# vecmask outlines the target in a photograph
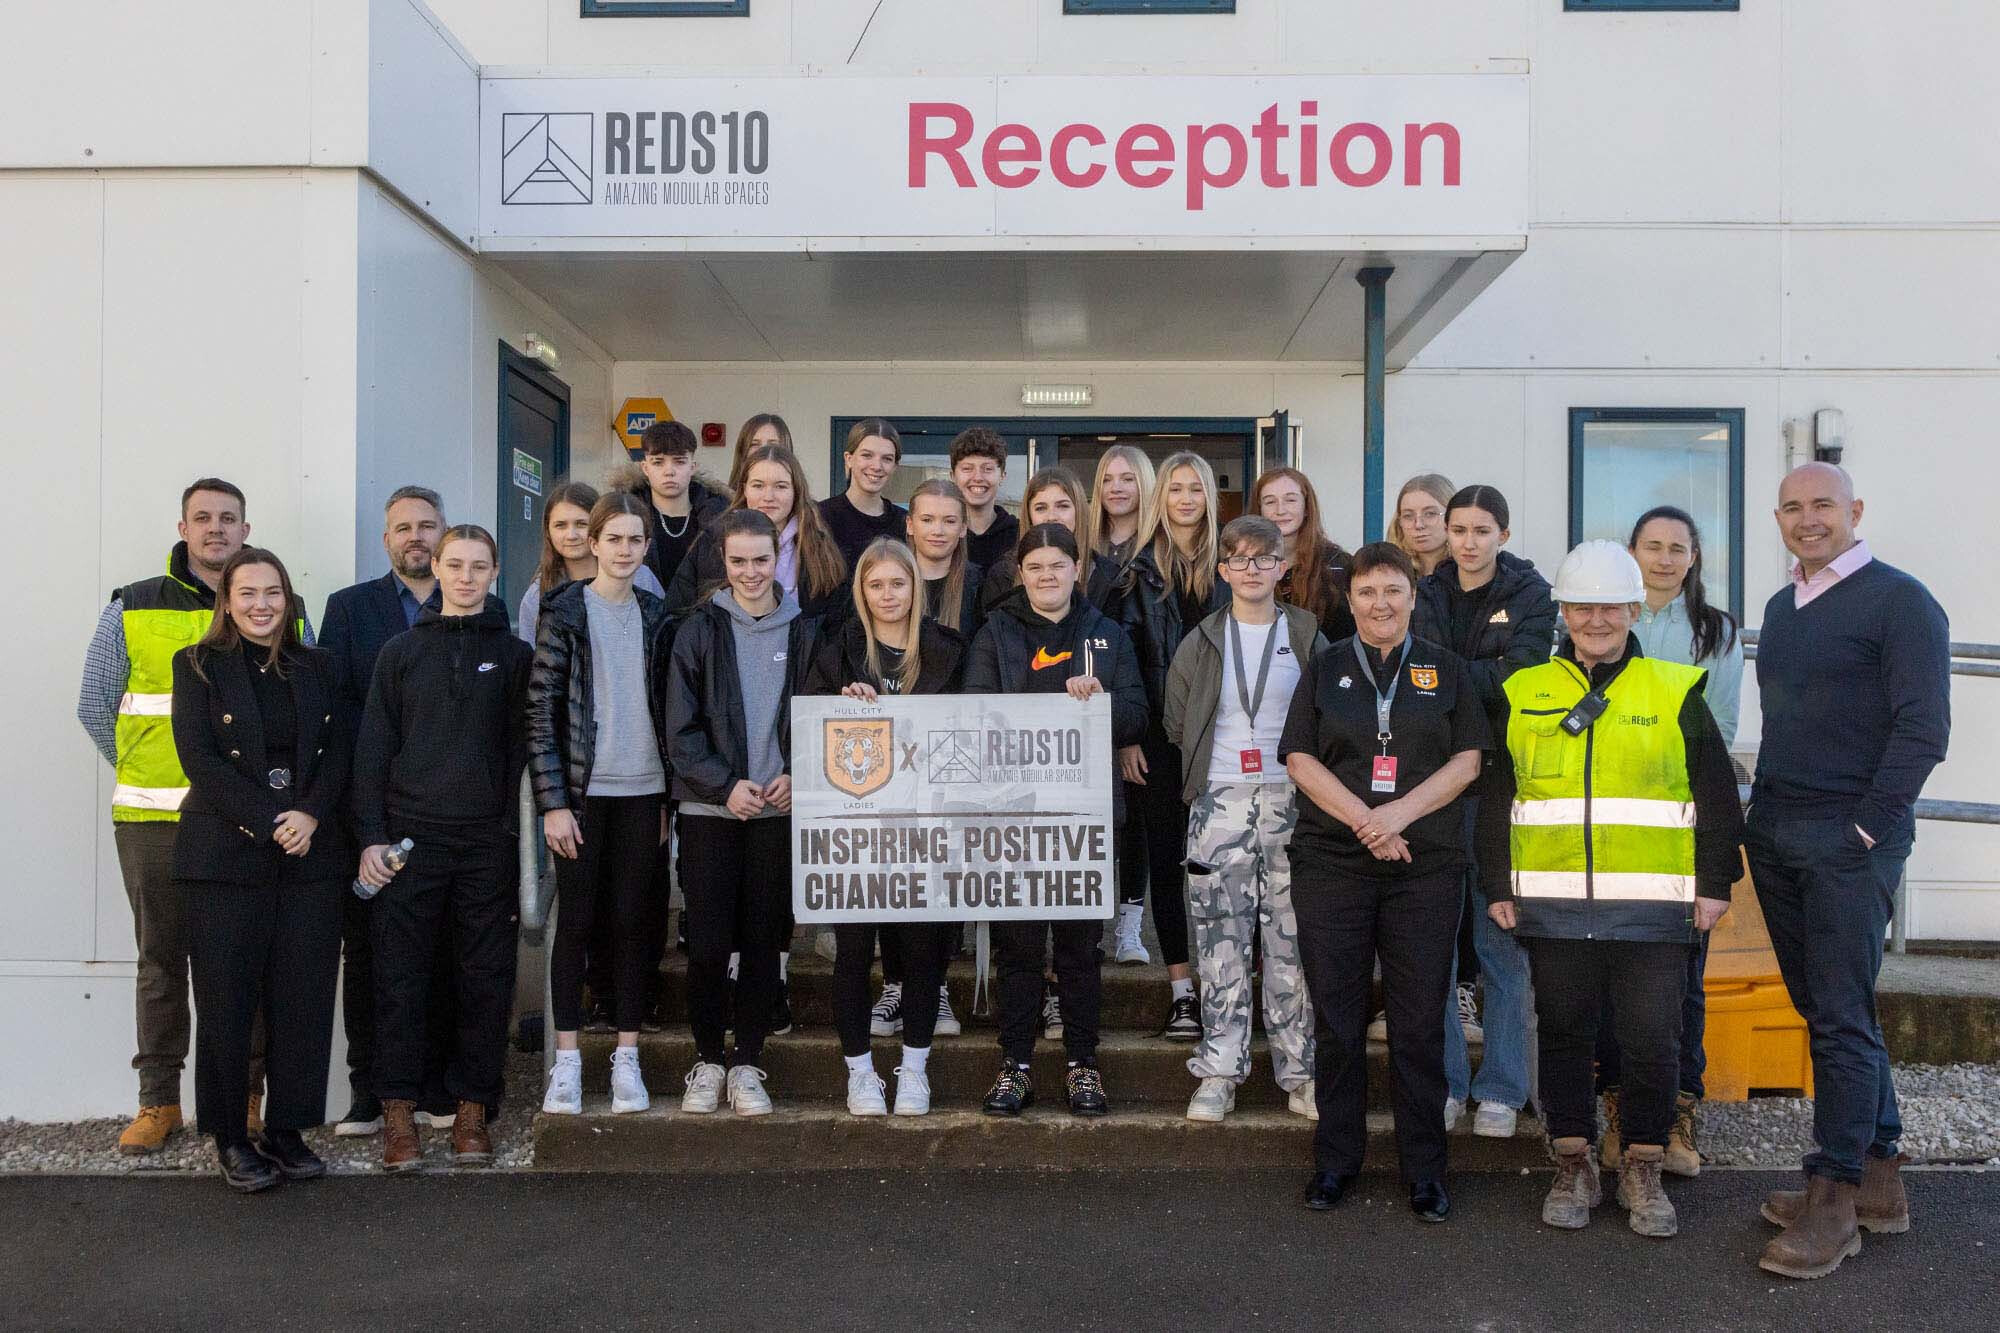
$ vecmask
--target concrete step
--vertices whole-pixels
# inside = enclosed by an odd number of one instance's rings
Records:
[[[1113,1089],[1113,1114],[1099,1119],[1072,1118],[1060,1105],[1039,1103],[1018,1119],[987,1117],[972,1108],[947,1107],[923,1117],[854,1118],[837,1102],[779,1098],[773,1115],[745,1119],[723,1110],[705,1117],[681,1113],[677,1097],[657,1096],[651,1111],[613,1116],[604,1097],[587,1097],[583,1116],[537,1115],[534,1125],[535,1170],[578,1172],[622,1171],[707,1172],[913,1168],[1140,1169],[1296,1167],[1303,1181],[1312,1164],[1312,1124],[1283,1110],[1240,1110],[1219,1125],[1188,1122],[1177,1108],[1123,1105]],[[1450,1136],[1452,1171],[1515,1171],[1540,1167],[1548,1160],[1533,1124],[1511,1140],[1479,1138],[1463,1131]],[[1393,1126],[1387,1113],[1370,1113],[1365,1170],[1395,1171]]]
[[[1097,1057],[1110,1096],[1121,1102],[1183,1107],[1198,1083],[1185,1066],[1195,1047],[1127,1031],[1102,1033]],[[767,1041],[763,1061],[774,1096],[844,1100],[847,1075],[836,1036],[829,1027],[807,1027]],[[991,1030],[935,1039],[928,1067],[935,1101],[941,1105],[976,1105],[985,1095],[998,1071],[1000,1056]],[[677,1098],[696,1057],[692,1037],[684,1030],[640,1035],[641,1074],[656,1099],[667,1091]],[[1238,1090],[1238,1106],[1246,1108],[1283,1108],[1286,1099],[1273,1080],[1268,1045],[1260,1038],[1252,1043],[1252,1075]],[[609,1065],[614,1035],[585,1033],[580,1036],[587,1093],[608,1093]],[[1060,1041],[1038,1041],[1032,1067],[1038,1089],[1060,1088],[1066,1060]],[[1370,1107],[1384,1110],[1390,1105],[1386,1046],[1371,1044],[1369,1055]],[[901,1052],[898,1038],[875,1038],[872,1044],[877,1072],[889,1081]]]

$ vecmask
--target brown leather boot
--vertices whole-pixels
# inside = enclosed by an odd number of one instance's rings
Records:
[[[1857,1225],[1855,1205],[1858,1186],[1815,1175],[1809,1178],[1804,1207],[1790,1226],[1767,1244],[1759,1260],[1760,1269],[1796,1279],[1815,1279],[1832,1273],[1846,1258],[1861,1251],[1862,1244]]]
[[[1701,1157],[1696,1142],[1699,1101],[1693,1094],[1683,1091],[1678,1094],[1675,1113],[1665,1150],[1663,1169],[1666,1173],[1687,1178],[1698,1177],[1701,1167]]]
[[[493,1156],[492,1144],[486,1126],[486,1108],[480,1102],[460,1100],[451,1132],[451,1153],[453,1164],[463,1166],[481,1166],[490,1164]]]
[[[387,1099],[382,1102],[384,1119],[382,1163],[384,1170],[393,1173],[419,1168],[422,1164],[422,1147],[414,1117],[415,1103],[411,1100]]]
[[[183,1122],[181,1108],[177,1105],[141,1106],[137,1116],[120,1136],[118,1147],[120,1152],[127,1155],[144,1155],[160,1151],[171,1134],[182,1127]]]
[[[1855,1211],[1858,1228],[1871,1233],[1902,1234],[1910,1229],[1909,1203],[1899,1172],[1900,1165],[1908,1161],[1908,1156],[1900,1153],[1888,1158],[1865,1158],[1863,1178],[1856,1197]],[[1781,1190],[1771,1192],[1760,1211],[1765,1220],[1782,1227],[1791,1225],[1805,1205],[1806,1192],[1802,1190]]]

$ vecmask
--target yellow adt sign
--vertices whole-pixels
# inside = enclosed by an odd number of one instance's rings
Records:
[[[624,400],[615,414],[612,423],[613,429],[629,452],[636,458],[641,452],[643,432],[656,422],[672,420],[673,416],[667,403],[662,397],[633,397]]]

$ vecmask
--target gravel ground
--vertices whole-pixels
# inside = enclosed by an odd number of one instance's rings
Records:
[[[1897,1085],[1905,1132],[1902,1148],[1918,1163],[2000,1165],[2000,1066],[1964,1065],[1898,1065]],[[125,1121],[107,1119],[58,1124],[0,1121],[0,1173],[135,1174],[213,1169],[213,1157],[207,1142],[189,1131],[175,1135],[162,1153],[146,1158],[122,1156],[114,1146]],[[1812,1103],[1799,1098],[1761,1098],[1742,1103],[1712,1103],[1703,1108],[1699,1139],[1705,1158],[1716,1167],[1793,1168],[1810,1146]],[[529,1127],[539,1095],[540,1058],[510,1052],[508,1112],[493,1127],[497,1169],[525,1169],[533,1164]],[[325,1127],[305,1135],[336,1174],[368,1173],[378,1169],[380,1138],[338,1139]],[[428,1169],[448,1171],[447,1138],[441,1130],[424,1133]]]

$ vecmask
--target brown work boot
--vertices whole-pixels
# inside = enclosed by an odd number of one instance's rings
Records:
[[[1670,1128],[1663,1165],[1663,1171],[1677,1176],[1691,1178],[1698,1177],[1703,1160],[1696,1144],[1698,1100],[1692,1093],[1680,1092],[1677,1097],[1675,1115]]]
[[[122,1133],[118,1142],[119,1152],[128,1155],[143,1155],[155,1153],[162,1149],[167,1138],[184,1124],[179,1105],[141,1106],[137,1116]]]
[[[385,1171],[394,1173],[419,1168],[422,1164],[422,1147],[414,1117],[415,1102],[405,1099],[385,1099],[382,1104],[384,1116],[382,1165]]]
[[[1579,1229],[1587,1226],[1592,1209],[1602,1203],[1601,1176],[1588,1140],[1580,1137],[1562,1137],[1551,1141],[1556,1157],[1556,1177],[1544,1202],[1542,1216],[1545,1225],[1567,1229]]]
[[[1859,1252],[1862,1247],[1856,1215],[1857,1186],[1815,1175],[1809,1177],[1804,1206],[1787,1229],[1768,1243],[1758,1262],[1761,1269],[1796,1279],[1811,1279],[1826,1276],[1838,1268],[1845,1258]]]
[[[1617,1202],[1628,1211],[1628,1222],[1634,1233],[1655,1238],[1668,1238],[1677,1234],[1677,1215],[1663,1188],[1662,1177],[1665,1149],[1656,1145],[1630,1145],[1625,1148],[1617,1192]]]
[[[481,1102],[460,1100],[451,1131],[451,1156],[454,1164],[464,1166],[481,1166],[490,1164],[493,1156],[492,1144],[486,1125],[486,1108]]]
[[[1899,1166],[1910,1159],[1901,1153],[1888,1158],[1865,1158],[1863,1178],[1856,1196],[1855,1212],[1858,1228],[1872,1233],[1901,1234],[1910,1230],[1909,1202],[1899,1173]],[[1782,1227],[1790,1226],[1805,1206],[1806,1190],[1781,1190],[1770,1193],[1760,1211],[1765,1220]]]
[[[261,1093],[253,1090],[248,1097],[246,1116],[246,1125],[248,1133],[252,1136],[262,1133],[264,1127],[262,1112],[263,1098]]]
[[[1622,1122],[1619,1090],[1611,1089],[1601,1095],[1603,1127],[1600,1140],[1600,1165],[1603,1170],[1614,1171],[1619,1169],[1623,1161]]]

